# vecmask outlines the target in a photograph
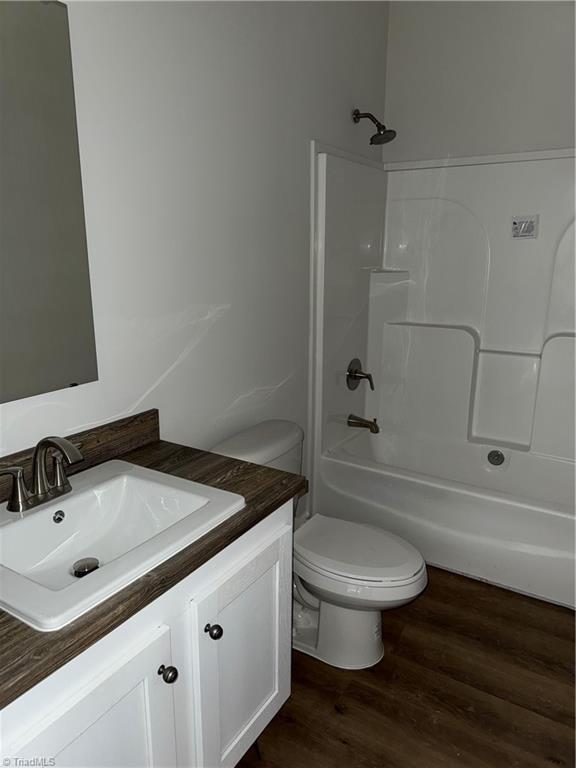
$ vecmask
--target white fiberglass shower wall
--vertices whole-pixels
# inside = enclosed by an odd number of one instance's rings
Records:
[[[315,511],[377,523],[415,543],[429,562],[562,603],[573,604],[574,384],[574,160],[564,157],[387,171],[325,153],[318,156],[316,224],[315,329],[316,353],[313,490]],[[363,383],[354,393],[346,388],[345,371],[350,358],[359,356],[376,381],[373,394]],[[345,425],[348,412],[378,420],[381,432],[377,435]]]

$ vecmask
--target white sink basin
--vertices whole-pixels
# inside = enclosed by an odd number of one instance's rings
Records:
[[[24,516],[8,512],[5,504],[0,505],[0,607],[35,628],[45,631],[61,628],[207,533],[246,504],[242,496],[120,461],[111,461],[71,478],[72,492],[29,512]],[[74,575],[73,567],[76,562],[86,557],[97,558],[100,567],[80,578]]]

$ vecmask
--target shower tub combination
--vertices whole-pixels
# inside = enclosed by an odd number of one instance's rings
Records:
[[[388,171],[383,166],[315,148],[315,243],[313,265],[311,472],[314,512],[378,525],[413,543],[432,564],[563,605],[574,606],[574,283],[573,160],[558,158]],[[363,383],[352,393],[346,386],[346,369],[352,358],[360,358],[374,378],[375,393]],[[380,433],[351,428],[346,421],[351,413],[378,420]],[[530,238],[516,240],[512,228],[523,213],[537,224]]]

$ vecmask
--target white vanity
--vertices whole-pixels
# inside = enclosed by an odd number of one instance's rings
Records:
[[[27,691],[1,711],[2,758],[37,759],[35,765],[79,766],[234,766],[285,701],[290,693],[292,502],[287,502],[133,616]],[[47,641],[62,642],[56,633],[43,633]]]

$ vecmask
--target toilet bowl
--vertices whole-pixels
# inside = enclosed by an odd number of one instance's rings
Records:
[[[294,576],[293,647],[336,667],[358,669],[375,665],[384,654],[381,629],[382,619],[381,612],[404,604],[416,598],[427,585],[426,565],[419,551],[409,543],[377,526],[316,514],[295,531],[293,568]],[[303,431],[291,421],[269,420],[251,427],[214,446],[211,450],[224,455],[293,472],[301,471]]]
[[[297,530],[294,539],[294,596],[296,607],[294,611],[293,640],[294,647],[334,666],[350,669],[366,668],[375,664],[384,656],[381,628],[382,619],[381,612],[408,603],[419,595],[427,584],[426,564],[418,550],[402,539],[376,526],[337,519],[317,514]]]

